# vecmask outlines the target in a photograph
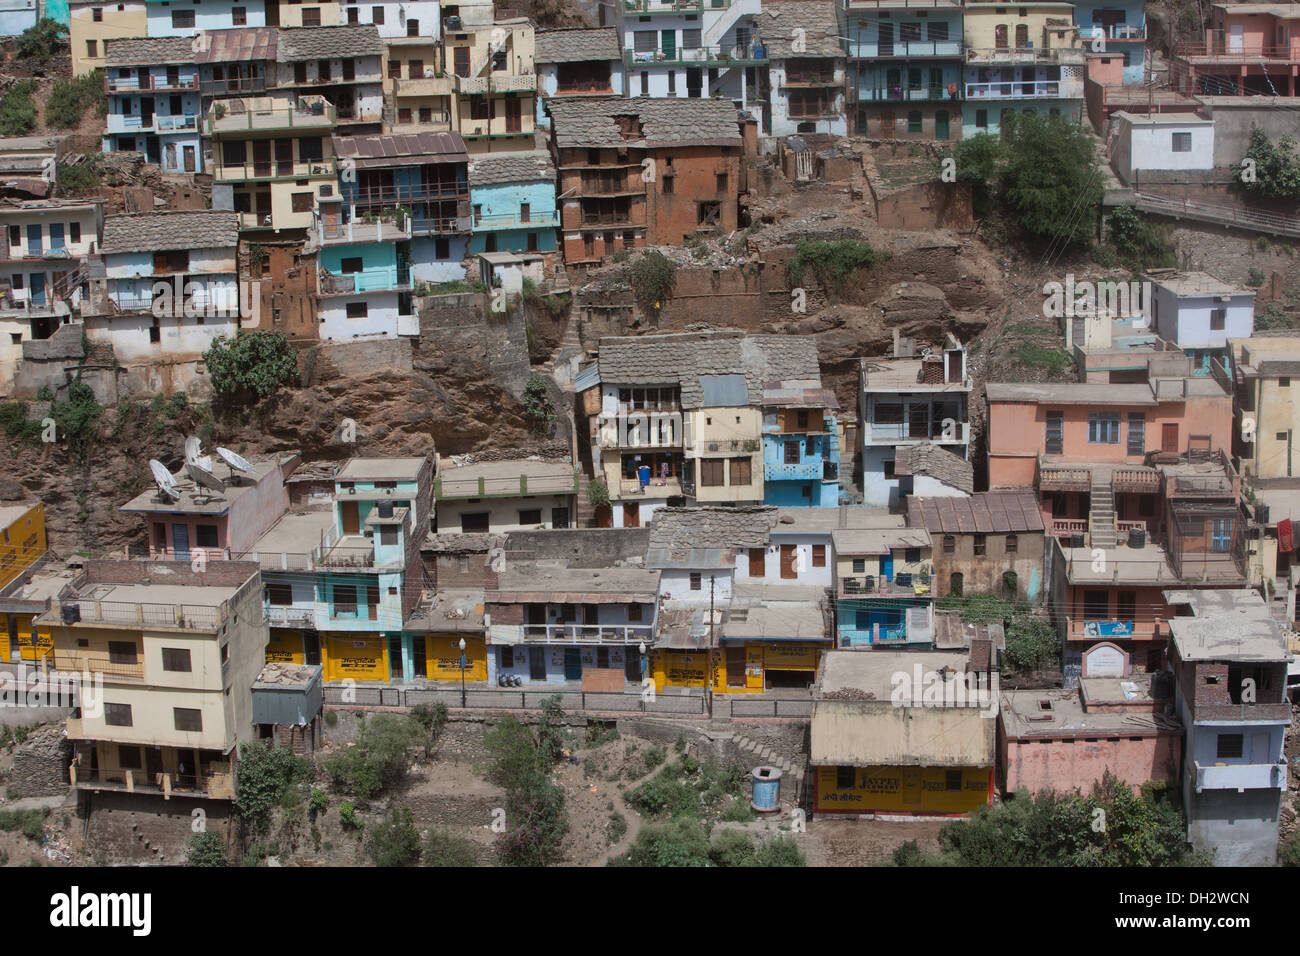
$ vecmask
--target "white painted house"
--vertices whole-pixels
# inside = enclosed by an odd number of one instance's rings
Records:
[[[1169,270],[1150,270],[1147,274],[1152,290],[1152,327],[1161,338],[1177,346],[1192,358],[1193,374],[1209,375],[1211,361],[1226,357],[1228,339],[1250,338],[1254,325],[1254,291],[1225,283],[1204,272],[1181,272]]]
[[[1146,115],[1118,112],[1111,116],[1113,142],[1111,147],[1112,165],[1125,185],[1142,180],[1142,172],[1197,171],[1214,169],[1214,121],[1188,113],[1170,113]]]

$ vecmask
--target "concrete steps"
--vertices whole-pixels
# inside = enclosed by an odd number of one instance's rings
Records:
[[[1093,481],[1090,497],[1090,519],[1091,547],[1107,549],[1116,547],[1117,541],[1114,494],[1107,474],[1105,481]]]

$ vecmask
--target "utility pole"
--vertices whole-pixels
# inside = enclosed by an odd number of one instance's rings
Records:
[[[706,713],[708,717],[712,718],[712,693],[711,688],[714,675],[714,664],[713,653],[716,646],[715,631],[715,576],[711,574],[710,579],[709,652],[708,650],[705,680],[705,692]]]

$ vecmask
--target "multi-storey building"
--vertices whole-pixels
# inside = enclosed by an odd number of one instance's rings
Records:
[[[143,153],[147,161],[170,173],[205,173],[200,138],[202,133],[199,68],[190,38],[166,38],[162,39],[116,39],[105,42],[105,88],[109,98],[102,152],[133,151]]]
[[[1081,40],[1088,59],[1089,78],[1105,84],[1139,85],[1147,83],[1145,49],[1147,37],[1145,5],[1141,0],[1081,0],[1074,4],[1074,20],[1079,28]]]
[[[767,87],[769,100],[763,108],[763,129],[770,135],[779,137],[811,132],[846,137],[848,130],[845,103],[845,53],[834,0],[772,0],[763,4],[760,30],[767,60]]]
[[[743,145],[737,113],[731,102],[717,99],[674,100],[647,98],[566,97],[549,99],[546,106],[552,118],[551,150],[558,170],[564,257],[566,264],[592,265],[620,250],[649,245],[676,245],[699,230],[730,232],[738,226],[738,195],[743,190],[741,157]]]
[[[357,0],[342,0],[339,23],[343,25],[374,25],[387,45],[390,41],[420,38],[427,38],[436,43],[440,36],[440,3],[436,0],[381,0],[377,3],[362,3]]]
[[[251,688],[262,667],[268,629],[260,611],[262,582],[256,562],[214,561],[198,571],[191,562],[89,559],[80,574],[59,593],[35,624],[50,636],[49,660],[56,670],[72,672],[88,671],[103,681],[101,700],[81,699],[65,725],[74,753],[70,774],[73,786],[80,792],[106,790],[162,797],[182,796],[225,800],[234,799],[234,767],[239,743],[254,739]]]
[[[539,83],[536,122],[539,127],[549,127],[550,119],[544,108],[545,99],[550,97],[594,95],[601,96],[619,96],[625,93],[625,73],[617,29],[611,27],[540,30],[535,35],[535,61]]]
[[[0,589],[33,568],[38,560],[45,554],[47,546],[44,505],[38,504],[6,505],[0,509]]]
[[[756,0],[635,0],[619,6],[624,64],[628,73],[628,96],[702,98],[714,96],[732,100],[743,110],[765,103],[766,58],[759,34],[769,32],[767,18],[760,18],[760,3]]]
[[[146,31],[138,35],[152,38],[165,37],[193,37],[207,31],[226,29],[232,27],[259,27],[276,24],[268,22],[266,0],[145,0]],[[277,5],[273,2],[270,6],[273,11]],[[105,4],[106,8],[114,5]]]
[[[50,575],[38,573],[44,563],[48,544],[43,503],[0,506],[0,660],[33,659],[43,655],[43,648],[39,653],[33,620],[46,609],[45,598],[68,582]]]
[[[837,507],[840,502],[840,439],[836,414],[840,405],[832,390],[822,388],[819,374],[807,380],[765,381],[763,393],[763,441],[764,499],[767,504],[789,507]],[[793,337],[789,347],[803,353],[797,361],[806,369],[818,366],[815,341]]]
[[[515,18],[482,25],[462,24],[460,30],[446,30],[443,46],[443,72],[451,74],[454,92],[454,125],[472,153],[481,153],[532,149],[534,144],[537,86],[534,57],[534,27],[527,18]]]
[[[911,341],[896,339],[893,356],[861,359],[859,370],[859,419],[861,426],[863,487],[865,504],[876,506],[897,505],[899,496],[899,478],[895,469],[899,448],[929,441],[965,459],[968,455],[970,433],[968,400],[972,385],[967,368],[966,349],[949,333],[941,353],[925,351],[915,356]]]
[[[171,384],[186,385],[197,372],[193,366],[218,335],[232,338],[240,325],[240,292],[237,277],[238,220],[234,213],[208,210],[128,214],[105,217],[102,248],[103,279],[91,278],[92,287],[103,281],[105,294],[102,300],[93,294],[82,310],[88,339],[111,345],[116,356],[128,365],[149,365],[164,357],[179,379]],[[103,300],[105,309],[93,304]]]
[[[99,239],[102,226],[102,200],[43,199],[39,200],[9,200],[0,205],[0,225],[8,239],[0,270],[0,393],[11,393],[17,368],[23,357],[23,342],[46,339],[82,312],[89,259],[99,251]]]
[[[473,462],[457,465],[450,459],[440,458],[434,484],[435,514],[439,532],[498,533],[524,529],[562,529],[574,523],[578,477],[572,462],[531,459]]]
[[[212,141],[213,206],[235,211],[240,229],[247,232],[304,234],[311,227],[318,197],[332,195],[338,179],[330,134],[337,124],[337,108],[320,95],[279,91],[261,96],[214,100],[206,115],[206,130]]]
[[[547,276],[553,271],[557,251],[556,230],[559,222],[556,210],[555,171],[549,153],[543,150],[494,154],[476,154],[470,157],[468,168],[473,224],[469,250],[473,256],[484,252],[541,253],[545,256]]]
[[[69,39],[73,76],[82,76],[105,66],[105,44],[109,39],[146,37],[148,20],[145,0],[125,0],[121,3],[108,3],[103,0],[69,0]]]
[[[964,38],[966,53],[962,114],[962,136],[967,137],[982,133],[999,134],[1003,117],[1018,112],[1060,116],[1081,123],[1085,59],[1077,25],[1072,21],[1073,3],[1049,1],[1009,6],[993,0],[970,0],[964,7]]]
[[[1181,612],[1170,619],[1171,668],[1175,678],[1175,706],[1185,729],[1182,786],[1183,805],[1188,821],[1187,839],[1197,848],[1214,850],[1216,866],[1271,866],[1275,864],[1281,799],[1287,792],[1287,758],[1283,750],[1286,733],[1291,721],[1291,706],[1286,697],[1287,669],[1293,656],[1260,595],[1250,590],[1165,591],[1165,600]]]
[[[456,133],[423,133],[380,136],[335,137],[334,148],[348,175],[339,177],[344,209],[338,215],[351,223],[364,218],[378,218],[399,208],[409,213],[411,279],[415,282],[441,282],[465,279],[464,265],[471,230],[470,195],[465,144]],[[329,216],[329,204],[322,204],[322,214]]]
[[[964,72],[962,4],[957,0],[844,0],[848,58],[848,110],[855,134],[886,139],[956,139],[962,134],[960,86]]]
[[[1300,4],[1224,3],[1212,5],[1210,21],[1201,40],[1176,43],[1170,62],[1170,85],[1180,93],[1222,96],[1297,96],[1296,66],[1300,64]]]
[[[1226,384],[1231,383],[1235,396],[1235,426],[1230,447],[1244,476],[1254,479],[1289,479],[1300,475],[1300,406],[1292,396],[1300,381],[1300,336],[1262,336],[1230,342],[1231,358],[1224,375],[1217,376]]]
[[[1178,272],[1174,270],[1152,270],[1146,274],[1152,289],[1151,326],[1164,340],[1176,346],[1192,360],[1192,375],[1210,375],[1212,362],[1228,365],[1228,339],[1249,338],[1253,331],[1255,291],[1231,285],[1203,272]]]
[[[454,85],[451,77],[442,67],[439,3],[433,0],[418,0],[414,3],[392,2],[377,6],[345,6],[348,22],[374,22],[385,48],[384,106],[384,131],[391,133],[424,132],[448,132],[453,130]]]
[[[835,561],[837,647],[867,647],[932,646],[934,639],[934,603],[932,542],[930,532],[923,527],[907,527],[904,516],[896,515],[873,522],[878,527],[837,529],[832,533]]]
[[[412,222],[404,211],[390,210],[363,219],[341,212],[342,198],[330,197],[320,199],[316,224],[304,251],[317,253],[316,310],[319,322],[319,337],[323,340],[352,340],[381,336],[418,335],[418,320],[413,307],[411,257]]]
[[[321,97],[331,105],[340,131],[352,134],[380,133],[383,119],[383,48],[377,28],[372,25],[314,28],[282,28],[278,31],[276,56],[279,66],[276,81],[276,89],[295,92],[299,98]]]

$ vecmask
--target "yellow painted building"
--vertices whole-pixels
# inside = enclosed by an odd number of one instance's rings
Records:
[[[446,32],[443,44],[443,73],[451,76],[455,95],[451,107],[455,125],[471,154],[515,149],[530,150],[534,148],[537,84],[533,25],[527,19],[519,18],[478,26],[465,24],[461,31]]]
[[[317,2],[305,2],[305,0],[290,0],[278,4],[280,22],[279,27],[326,26],[336,26],[340,24],[340,4],[338,0]]]
[[[762,445],[762,410],[758,407],[739,406],[702,408],[690,411],[687,426],[686,456],[693,466],[695,485],[695,500],[700,503],[731,502],[763,502],[764,495]]]
[[[907,766],[835,767],[821,766],[815,769],[815,813],[889,813],[966,815],[991,802],[993,787],[993,767],[940,768]]]
[[[45,553],[47,546],[44,509],[43,504],[0,507],[0,587],[4,586],[26,571]]]
[[[105,41],[109,39],[144,37],[148,35],[146,4],[140,0],[119,3],[102,0],[69,0],[69,36],[73,76],[80,76],[105,66]]]
[[[1022,4],[1010,4],[990,2],[967,2],[963,10],[964,38],[967,49],[981,51],[1016,49],[1053,50],[1079,48],[1078,28],[1073,25],[1074,4],[1065,2],[1046,2]]]
[[[485,638],[481,635],[429,634],[426,638],[426,675],[429,680],[459,682],[461,678],[459,641],[464,637],[466,644],[465,655],[468,666],[464,673],[464,681],[469,682],[485,682],[487,678],[487,651]]]
[[[657,694],[668,688],[704,688],[706,674],[710,674],[713,693],[724,694],[759,693],[769,688],[769,671],[807,674],[810,684],[816,672],[824,647],[801,642],[770,641],[766,642],[729,642],[725,647],[711,652],[666,650],[652,652],[649,661]]]
[[[322,633],[322,660],[325,682],[347,680],[374,682],[389,682],[391,673],[388,637],[357,632],[352,633]],[[425,673],[414,675],[434,681],[460,682],[461,678],[459,640],[465,636],[468,668],[464,674],[466,682],[485,682],[487,678],[487,657],[486,642],[482,635],[429,634],[411,639],[424,641]],[[275,644],[275,635],[272,644],[281,653],[292,652],[288,643]]]

